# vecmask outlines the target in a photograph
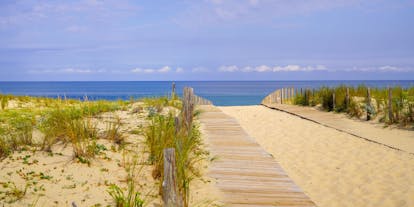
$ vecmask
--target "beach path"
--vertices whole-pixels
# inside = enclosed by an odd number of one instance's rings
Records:
[[[235,119],[225,114],[219,109],[213,106],[201,106],[202,113],[200,117],[201,127],[210,152],[213,156],[217,158],[210,166],[209,171],[209,176],[215,179],[216,186],[222,194],[223,203],[227,206],[247,207],[250,206],[262,207],[273,206],[315,206],[308,196],[292,181],[274,158],[268,153],[252,138],[247,134]]]
[[[289,113],[323,125],[332,128],[336,129],[349,134],[393,148],[414,154],[414,131],[388,128],[384,128],[384,124],[357,120],[348,118],[344,114],[340,114],[329,112],[320,111],[315,108],[284,104],[267,104],[266,107]]]

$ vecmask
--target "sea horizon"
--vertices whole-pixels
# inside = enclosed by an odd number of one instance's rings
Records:
[[[324,86],[330,86],[347,85],[351,86],[366,85],[370,87],[380,87],[394,86],[409,87],[414,86],[414,80],[313,80],[269,81],[250,81],[8,81],[10,82],[0,81],[0,93],[24,96],[32,96],[56,98],[63,97],[83,100],[85,96],[90,100],[128,100],[132,98],[137,99],[148,97],[170,96],[172,83],[176,82],[177,94],[181,96],[182,90],[185,86],[193,87],[196,94],[207,99],[212,101],[214,105],[221,106],[252,105],[258,105],[265,96],[278,89],[286,87],[303,88],[318,88]]]

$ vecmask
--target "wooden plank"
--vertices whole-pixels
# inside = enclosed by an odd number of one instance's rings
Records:
[[[293,181],[288,176],[275,159],[250,137],[240,126],[236,120],[226,115],[213,106],[201,106],[203,112],[200,119],[203,134],[208,143],[208,147],[211,154],[218,159],[211,164],[209,171],[209,176],[215,179],[217,187],[223,195],[223,203],[227,206],[238,206],[242,207],[263,206],[316,206]],[[286,99],[289,94],[287,90],[281,90],[274,93],[274,96],[282,98]],[[270,96],[267,101],[271,102],[276,100]],[[286,97],[281,97],[286,94]]]

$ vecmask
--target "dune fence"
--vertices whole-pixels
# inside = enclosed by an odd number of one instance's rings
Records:
[[[195,113],[195,109],[197,105],[212,105],[212,102],[194,94],[194,89],[189,87],[184,87],[182,101],[181,113],[177,116],[173,118],[171,122],[174,128],[173,130],[168,130],[172,132],[171,140],[164,140],[170,144],[162,145],[166,147],[162,151],[163,156],[163,168],[159,168],[161,171],[162,178],[161,194],[163,202],[163,206],[170,207],[185,207],[189,206],[189,185],[194,176],[198,174],[198,172],[193,172],[191,169],[196,167],[192,166],[200,160],[199,154],[203,153],[198,146],[202,144],[201,143],[199,134],[193,120]],[[172,97],[176,99],[175,90],[175,83],[172,84]]]

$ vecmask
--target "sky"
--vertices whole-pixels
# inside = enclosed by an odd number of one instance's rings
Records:
[[[0,81],[99,81],[184,80],[329,80],[414,79],[414,0],[173,0],[130,1],[124,0],[0,0]]]

